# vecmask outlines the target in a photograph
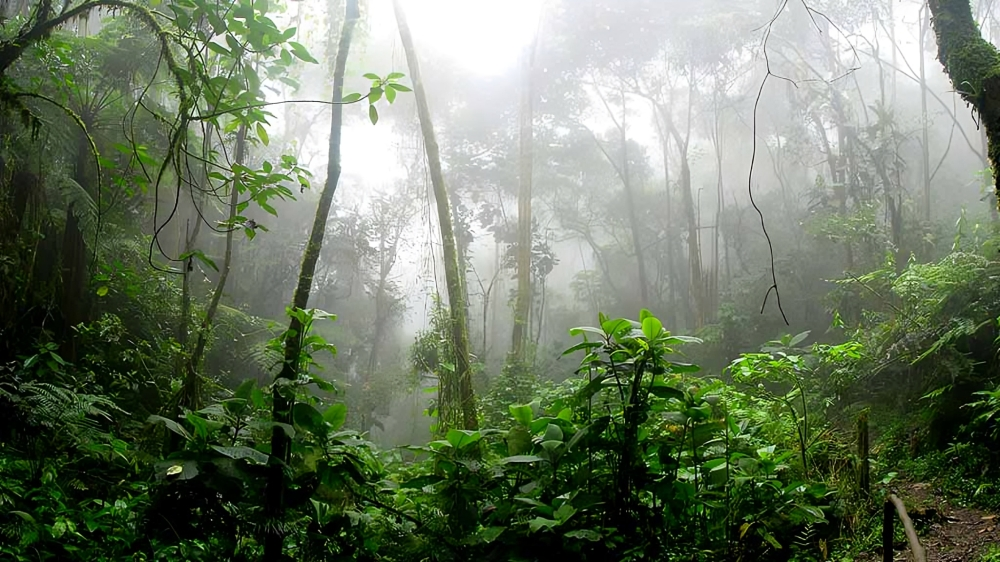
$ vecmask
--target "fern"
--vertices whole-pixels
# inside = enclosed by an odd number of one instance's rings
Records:
[[[69,436],[71,442],[77,446],[94,441],[102,434],[100,420],[113,421],[112,413],[127,414],[107,397],[76,392],[67,388],[40,382],[22,383],[18,389],[19,401],[33,423],[55,430],[56,434]]]

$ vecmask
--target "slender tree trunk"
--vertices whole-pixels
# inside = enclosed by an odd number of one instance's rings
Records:
[[[442,397],[456,396],[460,404],[447,404],[442,400],[439,430],[458,425],[469,430],[478,428],[475,398],[472,387],[471,367],[466,316],[466,300],[464,272],[460,265],[449,196],[444,180],[439,150],[432,123],[427,98],[424,90],[418,61],[405,15],[399,0],[393,0],[394,9],[416,99],[418,112],[438,214],[451,319],[452,342],[456,358],[455,372],[442,382]],[[456,412],[447,412],[454,407]]]
[[[925,56],[925,40],[929,25],[927,8],[920,9],[921,17],[918,42],[919,48],[919,75],[921,95],[921,122],[922,144],[921,148],[922,166],[921,171],[923,187],[924,211],[924,221],[930,221],[931,215],[931,188],[929,142],[929,129],[927,103],[926,71]],[[893,52],[894,59],[893,63],[895,66],[895,58],[896,50],[894,47]]]
[[[341,32],[333,77],[332,113],[326,182],[322,191],[308,242],[303,257],[298,281],[291,304],[292,309],[305,309],[308,305],[314,275],[321,251],[329,213],[338,184],[341,171],[340,153],[343,116],[342,100],[346,67],[353,32],[360,15],[357,0],[346,0],[346,13]],[[281,520],[284,515],[285,467],[290,457],[290,440],[282,428],[274,426],[271,438],[271,455],[265,493],[265,513],[268,523],[264,539],[264,562],[278,562],[282,557],[284,534]],[[274,383],[272,417],[274,422],[291,423],[291,411],[295,396],[286,394],[291,387],[280,383],[297,379],[303,327],[297,318],[292,317],[285,335],[285,350],[283,363]]]
[[[232,223],[237,214],[241,182],[241,179],[238,174],[234,176],[231,188],[228,213],[226,240],[224,256],[218,280],[204,318],[200,327],[194,350],[188,362],[186,377],[190,387],[194,392],[190,396],[190,409],[201,409],[200,400],[201,396],[198,371],[206,349],[208,335],[210,331],[226,286],[231,269],[235,228]],[[238,129],[235,148],[234,162],[239,165],[243,165],[246,158],[246,142],[247,126],[244,122]]]
[[[697,330],[703,326],[706,317],[704,287],[704,277],[701,264],[701,249],[699,241],[698,218],[691,189],[691,174],[688,157],[688,139],[682,136],[670,118],[665,108],[660,111],[666,118],[666,125],[677,145],[680,158],[681,168],[680,189],[682,197],[682,202],[687,220],[688,238],[688,257],[690,272],[689,289],[691,298],[690,303],[692,310],[692,324],[690,328]]]
[[[533,141],[534,63],[537,41],[537,34],[525,56],[520,113],[520,166],[518,200],[517,265],[517,290],[512,338],[511,359],[515,362],[523,363],[525,356],[525,345],[527,338],[525,327],[530,316],[532,298],[531,275],[532,231],[532,203]]]
[[[622,146],[622,156],[621,171],[627,209],[629,214],[630,226],[633,246],[637,261],[638,277],[642,307],[650,306],[648,295],[645,254],[641,238],[641,226],[637,216],[634,188],[631,181],[629,170],[628,141],[626,125],[627,116],[625,92],[623,88],[621,92],[622,110],[622,120],[619,128]]]
[[[1000,188],[1000,51],[992,44],[983,38],[973,16],[970,0],[927,0],[931,15],[931,24],[937,39],[938,57],[956,90],[960,93],[963,99],[974,107],[979,114],[987,136],[989,157],[993,167],[995,190]]]
[[[667,246],[668,306],[672,329],[679,328],[676,310],[677,286],[675,266],[672,206],[672,199],[670,182],[669,149],[669,136],[664,129],[661,119],[665,119],[662,108],[658,104],[654,104],[654,120],[661,145],[664,170],[666,203],[666,220],[667,230],[666,242]]]

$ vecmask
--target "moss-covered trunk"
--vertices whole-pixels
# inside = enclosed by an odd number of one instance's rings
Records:
[[[938,43],[938,60],[942,63],[956,90],[979,114],[987,137],[989,158],[993,168],[995,189],[1000,189],[1000,109],[1000,50],[984,39],[974,18],[970,0],[928,0],[932,26]]]
[[[323,241],[329,213],[338,184],[341,171],[340,151],[343,116],[342,104],[345,70],[354,28],[360,16],[358,0],[347,0],[346,13],[340,37],[333,78],[333,101],[326,184],[321,194],[309,239],[303,256],[298,282],[291,305],[293,310],[307,308],[313,280]],[[270,562],[281,561],[284,537],[282,521],[284,510],[285,470],[290,456],[290,441],[282,427],[274,426],[271,438],[271,461],[269,465],[265,496],[265,515],[268,521],[263,561]],[[285,337],[284,361],[274,383],[272,414],[273,422],[291,424],[291,413],[294,397],[286,395],[294,386],[281,383],[297,379],[303,326],[297,317],[292,316]]]

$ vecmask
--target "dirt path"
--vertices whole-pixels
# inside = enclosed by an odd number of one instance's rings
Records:
[[[949,502],[940,491],[927,484],[913,483],[900,485],[896,493],[903,499],[920,537],[921,542],[927,551],[928,562],[976,562],[986,546],[992,543],[1000,544],[1000,518],[981,510],[956,506]],[[899,561],[910,560],[909,549],[904,543],[896,544],[894,560]],[[881,560],[880,556],[871,554],[867,557],[859,557],[857,562]]]

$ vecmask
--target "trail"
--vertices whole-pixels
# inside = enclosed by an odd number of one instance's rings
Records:
[[[929,484],[921,483],[905,483],[898,488],[897,493],[904,501],[917,529],[922,544],[927,551],[927,562],[976,562],[989,544],[1000,544],[1000,517],[979,509],[958,506],[946,498],[940,490]],[[908,548],[904,542],[895,543],[894,561],[911,560]],[[880,553],[868,553],[857,558],[857,562],[878,562],[882,560]]]

